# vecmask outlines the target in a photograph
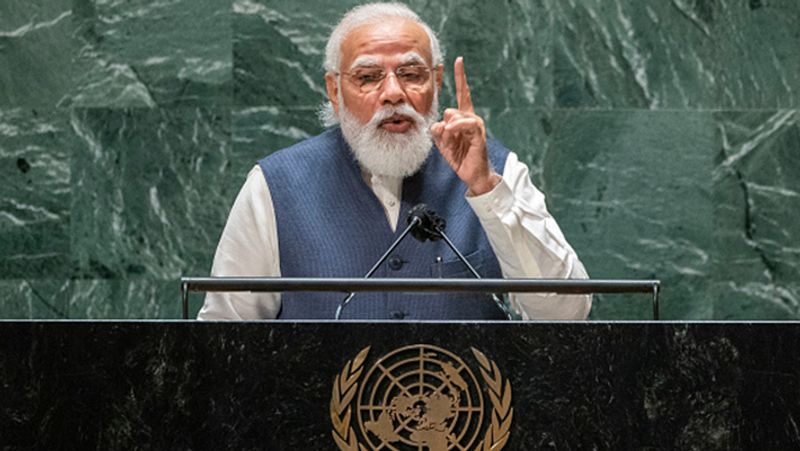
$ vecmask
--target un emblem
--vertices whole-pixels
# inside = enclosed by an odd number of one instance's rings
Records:
[[[431,345],[419,344],[399,348],[386,354],[365,371],[365,365],[370,348],[365,348],[349,361],[335,378],[330,407],[333,438],[341,451],[391,450],[427,450],[431,451],[466,450],[501,450],[508,441],[513,414],[510,383],[504,380],[496,364],[475,348],[472,352],[479,366],[481,384],[473,371],[460,357],[445,349]]]

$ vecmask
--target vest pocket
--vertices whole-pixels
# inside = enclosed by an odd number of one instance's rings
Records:
[[[430,277],[435,278],[475,278],[463,262],[455,255],[451,258],[445,259],[440,263],[436,262],[430,265]],[[492,256],[491,251],[483,249],[479,249],[475,251],[465,255],[465,257],[473,267],[479,273],[481,277],[489,277],[482,272],[482,268],[486,267],[486,263]],[[452,250],[448,253],[452,256]]]

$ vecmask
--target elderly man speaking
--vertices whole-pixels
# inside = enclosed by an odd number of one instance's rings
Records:
[[[254,167],[233,206],[214,258],[213,276],[361,277],[403,231],[404,212],[423,202],[448,220],[447,234],[483,277],[587,278],[586,271],[546,208],[543,194],[531,183],[526,165],[498,142],[487,140],[484,121],[475,113],[462,57],[456,58],[454,66],[457,106],[439,114],[438,96],[444,75],[443,57],[436,35],[413,11],[398,3],[376,3],[359,6],[348,12],[333,30],[326,47],[325,76],[328,100],[321,113],[328,129],[321,134],[269,155]],[[343,314],[344,319],[418,319],[445,320],[501,319],[506,317],[488,295],[477,293],[359,293]],[[342,296],[337,293],[208,293],[199,319],[332,319]],[[464,265],[444,243],[404,240],[375,277],[470,277]],[[522,319],[585,319],[589,312],[591,297],[519,294],[510,296],[510,306]]]

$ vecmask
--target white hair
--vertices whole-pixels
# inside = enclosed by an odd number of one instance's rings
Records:
[[[347,35],[354,29],[363,25],[375,23],[387,18],[399,18],[411,20],[420,25],[428,36],[430,42],[433,67],[444,62],[441,48],[438,39],[432,29],[420,19],[418,15],[405,5],[400,3],[370,3],[355,7],[346,13],[333,30],[326,44],[324,68],[328,73],[338,73],[340,69],[342,43]],[[326,101],[321,105],[318,115],[323,124],[327,127],[340,123],[330,101]]]

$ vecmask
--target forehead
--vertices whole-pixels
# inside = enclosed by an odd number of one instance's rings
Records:
[[[423,28],[416,22],[405,19],[388,19],[380,22],[363,25],[355,28],[347,34],[341,44],[342,58],[340,62],[340,69],[349,67],[356,58],[363,56],[372,56],[377,58],[386,57],[390,58],[411,52],[415,52],[422,56],[429,64],[432,58],[429,37]]]

